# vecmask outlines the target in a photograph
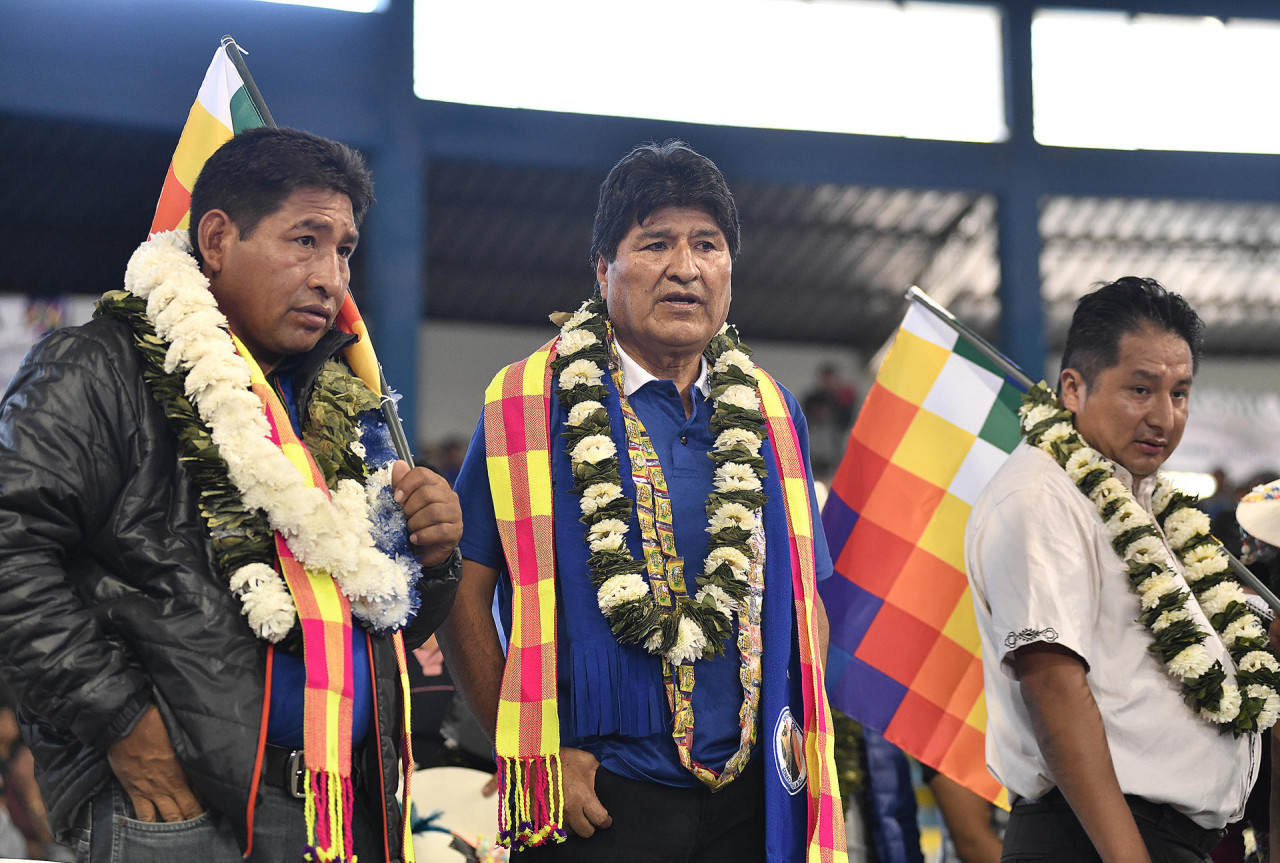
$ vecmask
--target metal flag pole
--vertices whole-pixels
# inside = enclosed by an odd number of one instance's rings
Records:
[[[1036,383],[1012,361],[1006,357],[975,331],[955,317],[951,312],[931,298],[917,286],[911,285],[905,293],[906,300],[918,303],[950,326],[973,347],[998,366],[1004,373],[1027,389]],[[1242,583],[1261,597],[1276,614],[1280,617],[1280,599],[1232,553],[1224,547],[1231,571]]]
[[[392,443],[398,457],[412,468],[415,464],[391,391],[388,385],[380,363],[378,364],[381,409],[392,439]],[[240,76],[253,106],[266,126],[273,128],[277,126],[268,108],[242,57],[244,52],[230,35],[224,35],[220,42]],[[366,332],[364,337],[369,338],[366,322]]]

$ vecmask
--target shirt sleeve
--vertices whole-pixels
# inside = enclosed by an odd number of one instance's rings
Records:
[[[994,648],[1005,672],[1011,674],[1010,655],[1019,648],[1032,643],[1052,643],[1068,648],[1091,667],[1092,628],[1098,616],[1099,588],[1096,570],[1090,564],[1094,544],[1090,525],[1081,525],[1067,504],[1040,489],[1019,489],[996,504],[973,536],[974,560],[980,573],[980,587],[991,614]]]
[[[498,531],[488,476],[483,414],[475,429],[455,483],[463,518],[464,531],[459,546],[463,557],[492,568],[501,570],[506,566]]]

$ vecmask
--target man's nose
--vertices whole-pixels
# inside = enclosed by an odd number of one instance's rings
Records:
[[[1172,427],[1176,410],[1172,396],[1168,394],[1156,396],[1152,401],[1146,418],[1149,425],[1158,430],[1164,431]]]
[[[326,295],[333,297],[340,297],[346,290],[348,279],[348,268],[347,259],[336,252],[319,256],[312,273],[310,283],[312,287],[322,290]]]
[[[693,281],[698,275],[698,269],[696,260],[690,245],[682,242],[675,245],[668,260],[667,273],[670,278],[683,284]]]

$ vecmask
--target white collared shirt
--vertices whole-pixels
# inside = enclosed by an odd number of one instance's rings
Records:
[[[661,380],[639,365],[625,350],[621,344],[615,340],[623,375],[624,395],[629,397],[644,385],[652,381]],[[705,357],[700,357],[700,364],[699,375],[693,384],[704,397],[708,397],[710,393],[709,370]]]
[[[986,752],[988,770],[1013,793],[1036,799],[1057,785],[1040,751],[1009,655],[1030,642],[1052,642],[1066,647],[1085,660],[1089,686],[1102,717],[1116,774],[1123,792],[1170,805],[1204,827],[1216,829],[1239,818],[1257,774],[1261,747],[1257,733],[1236,738],[1194,715],[1158,659],[1148,651],[1152,635],[1138,620],[1139,601],[1129,588],[1124,562],[1111,548],[1108,533],[1096,509],[1051,457],[1023,442],[996,473],[973,507],[965,534],[965,558],[982,645],[987,719]],[[1187,605],[1206,637],[1205,648],[1232,676],[1235,668],[1225,647],[1195,602]],[[1116,464],[1116,476],[1130,488],[1139,504],[1150,513],[1155,477],[1144,478],[1134,490],[1131,474]],[[1186,587],[1179,569],[1174,577]]]

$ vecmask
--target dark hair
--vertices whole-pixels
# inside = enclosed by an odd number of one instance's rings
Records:
[[[1191,306],[1179,295],[1168,291],[1154,279],[1128,276],[1098,287],[1078,301],[1068,333],[1060,369],[1076,369],[1088,384],[1092,383],[1097,373],[1119,362],[1119,344],[1122,334],[1138,332],[1148,324],[1180,337],[1189,345],[1193,361],[1193,372],[1197,370],[1203,348],[1203,322]]]
[[[726,238],[731,258],[736,258],[740,241],[740,226],[738,210],[723,175],[714,163],[679,140],[669,140],[661,145],[651,143],[638,146],[616,163],[601,186],[590,251],[591,265],[595,267],[600,257],[611,263],[615,260],[619,243],[634,225],[643,223],[653,211],[663,207],[701,207],[707,210]]]
[[[360,224],[373,200],[371,174],[361,154],[344,145],[303,131],[286,128],[260,127],[243,131],[226,142],[205,162],[192,191],[189,233],[195,257],[200,260],[198,233],[199,222],[207,212],[216,208],[226,212],[243,237],[249,237],[260,221],[278,210],[287,197],[301,189],[329,190],[345,194],[350,199],[356,226]]]

